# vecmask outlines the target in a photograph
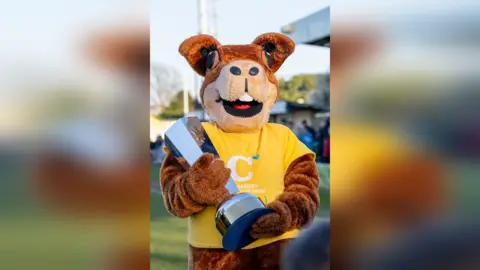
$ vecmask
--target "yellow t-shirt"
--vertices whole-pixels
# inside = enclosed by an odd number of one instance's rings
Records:
[[[226,133],[221,130],[213,123],[202,123],[205,129],[225,165],[232,170],[232,176],[241,192],[248,192],[257,196],[266,204],[276,199],[284,190],[284,175],[290,164],[296,159],[302,156],[313,152],[300,142],[292,131],[283,125],[275,124],[265,124],[261,131],[249,134],[231,133]],[[189,230],[188,241],[190,245],[200,248],[222,248],[222,237],[215,225],[216,207],[208,207],[201,212],[189,218]],[[243,249],[249,249],[265,245],[282,239],[295,238],[299,230],[292,230],[280,236],[276,237],[257,240]],[[258,154],[258,160],[252,157]]]

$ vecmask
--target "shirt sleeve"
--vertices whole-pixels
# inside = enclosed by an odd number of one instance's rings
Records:
[[[284,170],[286,171],[292,162],[296,160],[298,158],[304,155],[309,154],[313,155],[315,158],[315,153],[312,151],[300,141],[297,137],[290,129],[286,129],[286,133],[285,140],[286,148],[284,156]]]

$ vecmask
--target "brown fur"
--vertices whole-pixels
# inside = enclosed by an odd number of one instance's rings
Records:
[[[174,215],[183,218],[190,216],[203,210],[208,205],[213,205],[222,201],[230,195],[225,187],[230,175],[230,169],[226,168],[223,161],[219,160],[213,160],[213,155],[208,153],[199,158],[195,164],[186,172],[184,168],[170,152],[164,161],[161,172],[161,186],[165,205],[168,211]]]
[[[271,54],[273,58],[273,65],[271,68],[272,72],[276,72],[281,66],[287,57],[294,52],[294,43],[291,39],[285,38],[285,36],[273,33],[269,33],[258,36],[253,43],[261,46],[266,43],[270,43],[275,44],[276,48]]]
[[[283,35],[275,33],[266,33],[256,38],[252,44],[246,45],[226,45],[222,46],[214,37],[207,35],[199,35],[188,38],[180,45],[179,50],[180,54],[185,57],[192,68],[200,75],[206,77],[200,91],[200,96],[203,100],[203,93],[207,85],[217,79],[223,66],[230,62],[237,60],[250,60],[258,62],[265,68],[267,77],[271,83],[276,85],[277,82],[274,74],[280,67],[290,54],[294,53],[295,44],[291,39]],[[207,73],[205,60],[201,56],[200,51],[202,47],[209,47],[213,46],[217,48],[221,59],[219,64],[211,71]],[[272,67],[268,67],[263,57],[262,46],[269,42],[274,43],[277,47],[271,54],[273,59],[273,63]]]
[[[213,37],[201,35],[189,38],[180,46],[180,51],[194,69],[199,61],[198,59],[207,48],[211,53],[215,53],[214,62],[210,67],[204,66],[199,74],[204,75],[205,79],[200,91],[202,103],[208,115],[212,117],[221,129],[226,132],[247,133],[259,131],[269,118],[269,113],[278,97],[278,86],[274,73],[278,68],[294,50],[294,43],[287,37],[281,34],[270,33],[259,36],[254,43],[243,45],[220,45]],[[251,117],[237,117],[226,112],[222,103],[216,102],[219,98],[230,101],[235,101],[245,94],[257,101],[263,103],[263,108],[261,112]],[[229,70],[233,65],[241,69],[241,76],[232,75]],[[251,67],[257,67],[260,72],[256,75],[248,75]],[[272,58],[272,66],[268,66],[267,51]],[[205,47],[194,46],[192,42],[200,44],[211,44]],[[264,49],[266,43],[273,49]],[[245,91],[247,82],[248,80],[248,91]],[[202,60],[206,64],[206,60]]]
[[[241,250],[231,252],[221,249],[210,249],[189,247],[189,270],[221,270],[225,269],[240,270],[269,270],[280,269],[280,264],[283,247],[287,244],[289,240],[281,240],[255,249]]]
[[[255,132],[261,129],[268,120],[270,111],[278,96],[278,88],[275,73],[294,50],[294,44],[291,39],[281,34],[267,33],[256,38],[252,44],[242,45],[222,45],[213,37],[206,35],[198,35],[185,40],[180,46],[179,51],[197,73],[206,77],[199,93],[203,105],[209,115],[214,117],[216,123],[224,132],[241,133]],[[212,155],[204,155],[190,168],[181,164],[170,153],[164,162],[161,174],[161,182],[166,208],[173,214],[180,217],[187,217],[203,210],[206,205],[212,205],[229,197],[225,186],[231,171],[225,168],[224,163],[218,160],[214,161]],[[318,192],[319,176],[313,155],[307,154],[291,163],[284,177],[285,188],[283,193],[274,201],[268,205],[275,212],[257,220],[250,233],[253,237],[260,238],[280,235],[290,230],[300,228],[312,221],[319,204]],[[280,258],[283,247],[288,240],[281,240],[270,244],[252,249],[231,252],[221,249],[207,249],[190,247],[189,269],[280,269]],[[261,112],[251,117],[234,116],[225,111],[222,100],[235,101],[243,97],[249,98],[263,104]],[[207,67],[206,60],[202,54],[205,49],[210,50],[210,59],[213,63]],[[240,74],[231,74],[230,69],[233,65],[240,70]],[[253,76],[249,72],[253,66],[259,69]],[[272,57],[272,65],[268,66],[267,53]],[[264,49],[266,43],[271,49]]]
[[[297,229],[302,227],[312,221],[319,206],[319,198],[318,193],[319,177],[318,170],[313,155],[304,155],[293,162],[288,169],[285,178],[285,190],[277,199],[267,206],[275,210],[275,212],[260,218],[253,226],[251,231],[251,235],[256,238],[272,237],[280,235],[291,229]]]
[[[220,63],[214,68],[210,73],[206,74],[204,82],[200,91],[200,95],[203,99],[203,94],[207,85],[213,82],[217,79],[220,74],[221,69],[226,65],[231,62],[239,60],[249,60],[254,61],[258,63],[264,67],[266,75],[268,79],[271,83],[276,85],[277,81],[273,71],[268,67],[264,59],[261,46],[251,44],[249,45],[226,45],[218,47],[218,49],[221,59]]]
[[[201,76],[205,76],[206,70],[205,66],[206,66],[205,60],[200,53],[201,47],[209,47],[213,46],[217,47],[221,44],[213,37],[208,35],[197,35],[185,40],[180,46],[179,49],[180,54],[185,57],[193,69]]]

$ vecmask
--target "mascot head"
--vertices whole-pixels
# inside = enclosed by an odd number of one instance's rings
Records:
[[[275,33],[267,33],[257,37],[251,44],[243,45],[221,45],[214,37],[207,35],[199,35],[188,38],[180,45],[179,50],[194,70],[205,79],[200,90],[200,96],[204,107],[209,115],[224,132],[254,132],[260,129],[268,121],[270,112],[278,96],[278,90],[277,81],[274,75],[289,55],[293,53],[295,45],[293,41],[284,35]]]

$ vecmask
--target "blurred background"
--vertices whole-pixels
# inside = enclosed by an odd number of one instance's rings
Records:
[[[479,251],[478,203],[479,155],[478,141],[480,137],[478,116],[479,88],[479,37],[478,20],[480,11],[478,2],[470,1],[346,1],[332,3],[331,10],[332,51],[331,78],[332,153],[331,160],[331,264],[336,269],[478,269],[480,265],[477,255]]]
[[[3,3],[0,12],[0,27],[2,34],[0,45],[0,90],[2,94],[0,101],[0,144],[1,168],[0,207],[1,269],[149,269],[148,245],[149,241],[149,157],[145,139],[148,135],[148,105],[149,45],[148,3],[143,1],[84,1],[75,3],[53,0],[41,1],[22,1]]]
[[[247,0],[240,3],[227,0],[202,0],[194,1],[182,0],[166,4],[162,1],[152,1],[150,27],[151,48],[150,85],[150,102],[151,194],[150,198],[151,224],[151,269],[185,269],[187,265],[188,248],[187,239],[187,221],[171,216],[164,207],[160,189],[159,172],[165,154],[163,148],[163,136],[168,127],[186,114],[194,114],[203,121],[210,121],[200,102],[198,94],[203,79],[198,76],[178,52],[178,47],[185,38],[201,33],[213,35],[223,44],[249,44],[260,34],[268,32],[279,32],[290,36],[296,43],[295,52],[286,61],[276,74],[279,84],[279,99],[272,110],[270,122],[279,123],[289,127],[305,145],[316,152],[318,168],[321,176],[321,186],[319,190],[321,201],[317,216],[318,222],[328,222],[330,213],[329,207],[330,153],[329,142],[330,116],[330,8],[326,1],[260,1]]]

